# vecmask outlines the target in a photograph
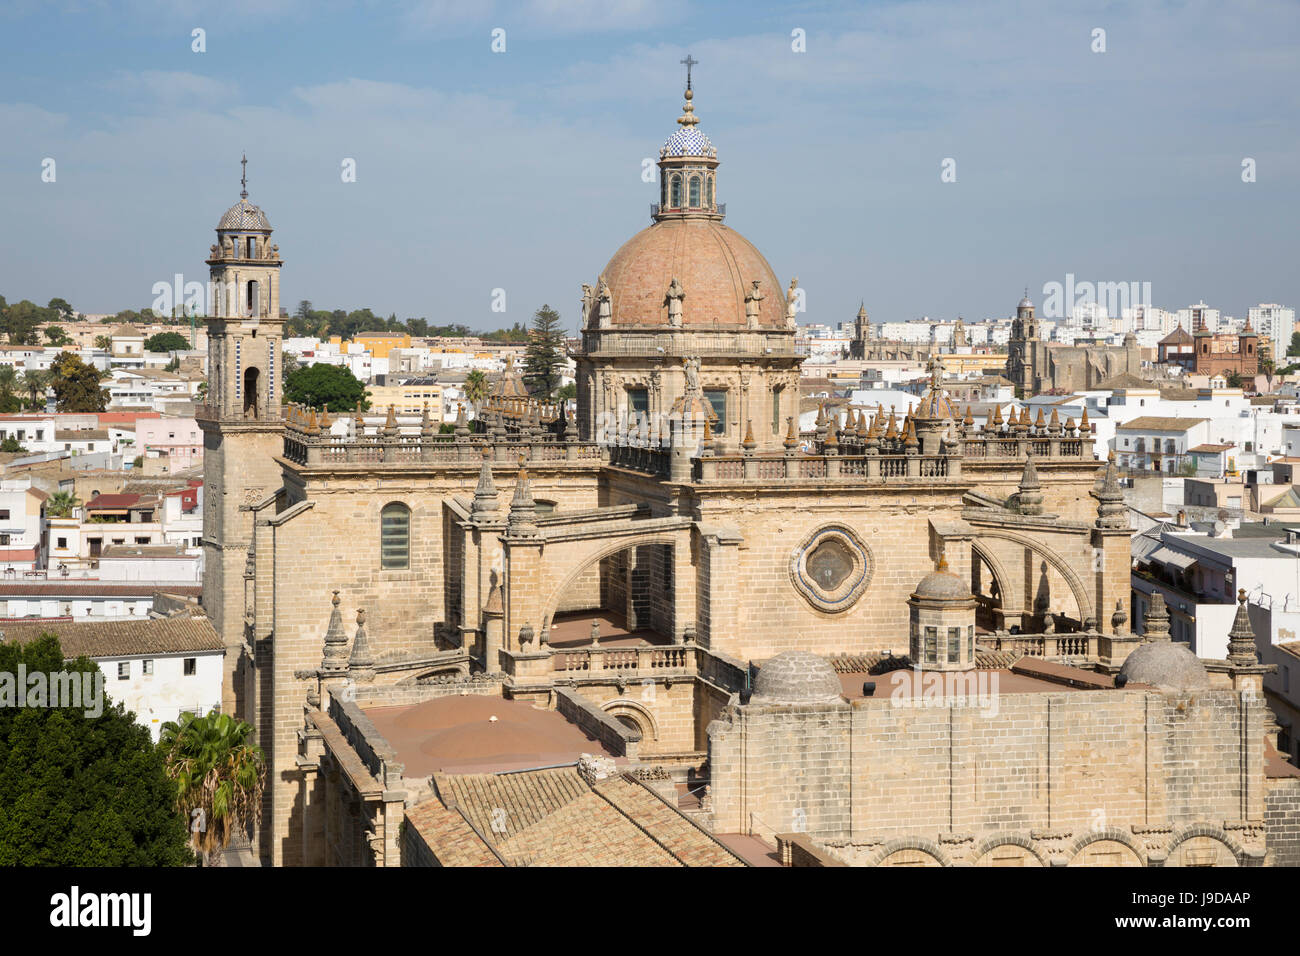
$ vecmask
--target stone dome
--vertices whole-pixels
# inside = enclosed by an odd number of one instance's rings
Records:
[[[1186,645],[1168,640],[1156,640],[1144,644],[1134,650],[1126,659],[1119,672],[1131,683],[1140,683],[1152,685],[1166,692],[1182,692],[1209,688],[1210,680],[1202,662]]]
[[[218,231],[251,231],[270,232],[272,228],[264,212],[257,206],[251,203],[245,198],[241,198],[238,202],[227,210],[221,218],[217,227]]]
[[[807,651],[786,651],[775,656],[762,665],[755,682],[753,696],[767,702],[793,703],[798,702],[825,702],[841,700],[842,688],[838,675],[825,659]]]
[[[1026,294],[1018,304],[1018,308],[1033,308],[1033,303]]]
[[[612,327],[664,327],[669,324],[665,295],[673,279],[677,278],[685,292],[682,308],[683,328],[746,328],[745,298],[754,280],[758,280],[760,294],[758,324],[762,330],[784,330],[786,303],[782,287],[763,255],[745,237],[713,218],[672,218],[661,220],[634,235],[614,255],[603,271],[610,293]]]
[[[948,570],[945,562],[941,562],[940,567],[926,575],[919,583],[913,593],[913,597],[922,600],[957,601],[968,601],[973,599],[970,587],[959,577]]]

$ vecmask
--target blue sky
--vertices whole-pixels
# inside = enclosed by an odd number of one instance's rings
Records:
[[[1260,300],[1298,305],[1300,10],[1295,3],[689,3],[684,0],[354,3],[292,0],[0,2],[0,292],[11,301],[62,296],[87,313],[149,306],[153,284],[179,273],[201,281],[216,220],[238,196],[240,151],[249,153],[249,197],[266,209],[285,260],[282,305],[359,308],[487,329],[526,319],[546,301],[574,328],[580,285],[593,280],[623,241],[645,226],[658,188],[640,177],[680,114],[684,54],[695,56],[696,114],[720,153],[719,199],[729,204],[727,221],[763,250],[783,284],[796,274],[808,297],[804,321],[848,321],[864,299],[874,320],[1007,316],[1026,285],[1037,302],[1047,281],[1151,282],[1155,305],[1174,309],[1202,299],[1237,316]],[[206,30],[206,53],[191,52],[192,29]],[[940,182],[941,162],[955,159],[957,182]],[[506,30],[506,53],[492,53],[492,29]],[[495,288],[506,289],[506,314],[490,311]],[[343,159],[356,160],[357,182],[341,182]],[[56,160],[56,182],[40,181],[44,158]],[[1094,28],[1106,30],[1106,53],[1092,53]],[[1257,182],[1241,182],[1245,157],[1255,160]],[[805,31],[806,51],[792,51],[793,30]]]

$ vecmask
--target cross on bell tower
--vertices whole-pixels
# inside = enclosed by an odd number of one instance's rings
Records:
[[[241,164],[242,169],[241,176],[241,199],[246,199],[248,195],[246,187],[246,168],[247,162],[246,153],[242,155]]]

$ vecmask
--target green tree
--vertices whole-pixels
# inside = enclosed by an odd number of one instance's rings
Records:
[[[300,367],[297,354],[292,352],[282,350],[282,377],[287,377]]]
[[[576,399],[576,384],[570,383],[558,389],[555,396],[558,401],[568,401]]]
[[[480,333],[479,337],[485,341],[506,344],[520,344],[528,341],[530,336],[530,330],[525,328],[520,323],[515,323],[512,328]],[[451,335],[468,333],[459,333],[443,332],[442,334]]]
[[[103,699],[103,711],[94,717],[93,696],[74,707],[0,706],[0,837],[0,866],[175,866],[192,864],[185,819],[176,812],[175,788],[167,776],[163,751],[152,744],[149,733],[122,706]],[[81,682],[103,680],[98,667],[85,657],[66,663],[56,636],[49,633],[27,644],[0,643],[0,673],[16,674],[21,663],[29,674],[79,674]]]
[[[16,436],[11,435],[4,438],[0,443],[0,452],[7,453],[14,453],[23,454],[27,453],[27,449],[21,445]]]
[[[284,395],[286,401],[315,408],[326,407],[332,412],[351,411],[360,401],[364,410],[369,407],[364,386],[346,367],[319,363],[299,368],[284,377]]]
[[[1290,345],[1287,351],[1287,355],[1300,355],[1300,331],[1295,331],[1291,338]]]
[[[57,325],[47,325],[44,329],[44,334],[49,345],[56,346],[62,346],[72,344],[73,341],[64,328]]]
[[[70,352],[62,352],[51,366],[51,386],[55,393],[57,411],[63,412],[104,412],[107,405],[108,391],[100,386],[100,374],[94,366],[86,364],[76,355]]]
[[[112,340],[110,335],[97,335],[94,339],[94,348],[106,351],[112,349]]]
[[[1226,378],[1227,386],[1230,388],[1243,388],[1243,381],[1241,376],[1238,372],[1234,371],[1228,374]]]
[[[251,742],[253,727],[247,723],[214,711],[204,717],[182,712],[179,722],[166,722],[161,729],[160,747],[166,754],[168,776],[176,783],[177,808],[184,817],[197,822],[191,829],[193,846],[209,861],[226,846],[238,827],[250,828],[259,822],[262,795],[266,779],[266,769],[263,751]]]
[[[48,309],[54,311],[63,322],[73,321],[75,317],[75,311],[67,301],[57,297],[50,300],[47,306]]]
[[[476,369],[468,372],[464,385],[466,398],[476,409],[488,398],[489,384],[486,376],[483,371]]]
[[[174,332],[161,332],[149,337],[143,342],[144,351],[159,353],[189,350],[190,346],[189,341],[184,335]]]
[[[52,494],[46,501],[46,516],[51,517],[71,517],[75,508],[79,505],[80,501],[74,492],[68,491],[59,491]]]
[[[7,336],[11,345],[35,345],[39,343],[39,329],[53,313],[36,305],[28,300],[23,300],[6,308],[3,318],[3,323],[0,327]]]
[[[534,313],[528,346],[525,352],[523,380],[533,394],[549,399],[558,387],[561,379],[561,370],[566,363],[564,347],[564,332],[560,325],[560,315],[545,304]]]
[[[43,409],[45,405],[45,396],[51,380],[50,373],[37,369],[28,369],[24,373],[20,382],[23,389],[30,397],[29,407]]]
[[[10,413],[18,411],[21,404],[15,394],[19,387],[19,377],[15,367],[8,365],[0,365],[0,413]]]

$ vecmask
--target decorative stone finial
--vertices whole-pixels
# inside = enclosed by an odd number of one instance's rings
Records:
[[[373,681],[375,677],[374,661],[365,628],[365,621],[366,617],[364,609],[358,609],[356,618],[357,628],[348,665],[349,676],[357,682],[366,683]]]
[[[1170,620],[1163,594],[1160,590],[1152,592],[1150,599],[1150,605],[1144,621],[1144,638],[1147,642],[1166,641],[1172,641],[1169,628]]]
[[[1228,653],[1227,659],[1230,663],[1240,666],[1252,666],[1260,663],[1255,633],[1249,618],[1246,591],[1239,588],[1237,598],[1238,606],[1232,627],[1229,632]]]
[[[340,606],[340,591],[335,589],[331,600],[332,608],[324,641],[322,669],[326,671],[342,671],[346,666],[348,656],[347,647],[348,640],[343,628]]]
[[[538,532],[536,521],[536,508],[526,467],[524,465],[524,457],[520,454],[520,465],[516,481],[514,496],[511,502],[507,523],[507,533],[513,536],[536,536]]]
[[[1024,515],[1037,516],[1044,513],[1040,479],[1037,475],[1032,453],[1026,455],[1025,466],[1019,486],[1020,513]]]
[[[1113,449],[1101,477],[1100,486],[1091,493],[1098,501],[1097,518],[1094,526],[1100,529],[1117,530],[1129,528],[1123,492],[1119,485]]]
[[[1116,604],[1116,608],[1111,617],[1112,630],[1117,634],[1125,633],[1124,628],[1127,622],[1128,618],[1127,614],[1124,608],[1123,599],[1117,599]]]
[[[599,619],[593,619],[590,634],[591,643],[593,647],[599,646],[600,638],[600,626]]]
[[[490,446],[484,445],[482,451],[482,461],[478,483],[475,492],[472,508],[472,514],[495,513],[499,508],[498,493],[493,480],[490,461],[492,453]]]

